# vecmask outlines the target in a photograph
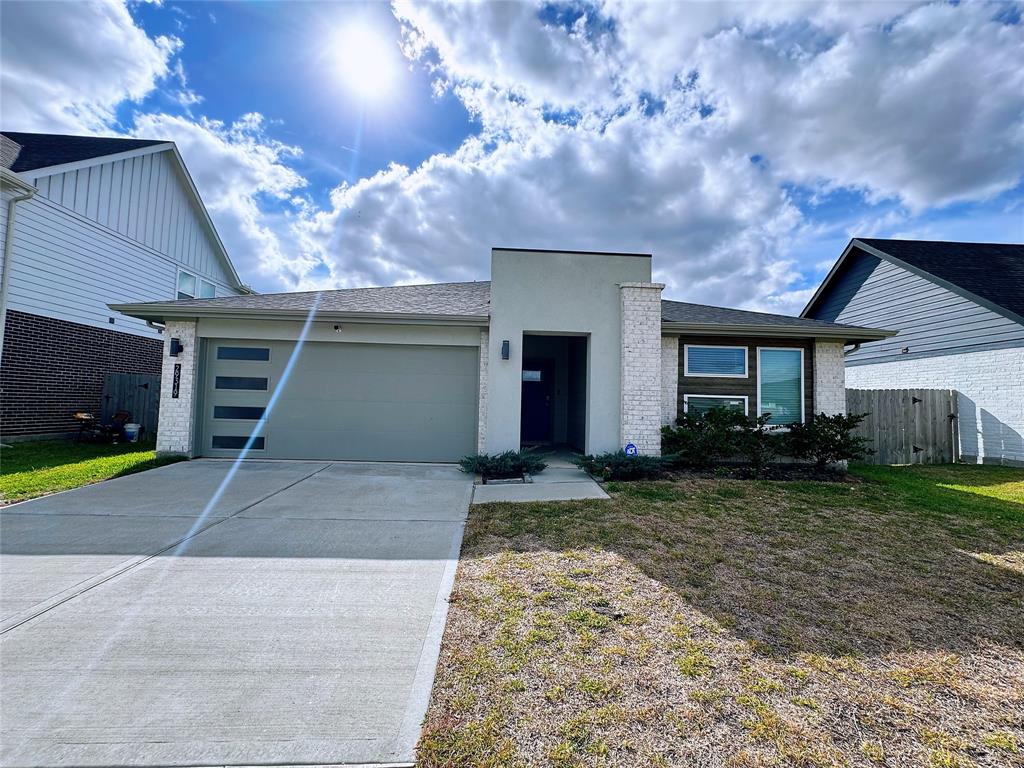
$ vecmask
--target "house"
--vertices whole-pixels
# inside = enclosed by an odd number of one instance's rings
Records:
[[[191,455],[415,461],[452,461],[476,451],[491,453],[544,443],[564,444],[591,454],[634,446],[643,454],[659,454],[661,424],[673,422],[679,411],[725,405],[751,414],[769,412],[778,425],[807,419],[815,412],[842,412],[845,406],[843,346],[885,338],[893,332],[806,319],[661,300],[662,284],[652,283],[651,255],[493,248],[490,281],[355,289],[113,305],[112,309],[141,320],[166,324],[158,451]]]
[[[1024,466],[1024,245],[872,239],[862,238],[852,240],[800,316],[830,322],[876,325],[900,329],[898,336],[861,345],[846,357],[846,386],[859,389],[900,388],[944,388],[958,391],[960,453],[962,460]]]
[[[236,273],[173,142],[6,132],[0,135],[0,173],[3,183],[0,210],[0,240],[3,244],[0,287],[0,434],[6,439],[65,434],[74,429],[73,411],[100,412],[104,375],[110,372],[159,374],[162,345],[159,330],[142,321],[111,312],[106,305],[113,301],[148,301],[181,298],[227,296],[249,293]]]

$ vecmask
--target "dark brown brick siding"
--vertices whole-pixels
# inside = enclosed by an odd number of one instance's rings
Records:
[[[105,373],[133,373],[160,374],[162,350],[161,340],[10,310],[7,313],[0,384],[0,434],[14,436],[75,431],[77,426],[71,415],[79,409],[99,414],[102,409],[102,392]]]
[[[804,404],[805,420],[813,413],[814,394],[813,389],[813,364],[814,344],[813,339],[795,339],[715,336],[680,336],[679,342],[678,413],[683,411],[684,395],[721,395],[748,396],[749,415],[756,416],[757,400],[757,347],[787,347],[804,349]],[[746,346],[748,357],[748,378],[726,378],[684,377],[685,363],[684,344],[736,346]]]

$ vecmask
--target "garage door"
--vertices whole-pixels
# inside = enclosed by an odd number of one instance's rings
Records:
[[[469,347],[333,343],[305,343],[286,377],[285,373],[295,346],[293,342],[267,341],[208,340],[206,344],[200,444],[202,456],[236,457],[272,402],[265,424],[256,434],[250,457],[400,461],[453,461],[475,451],[478,389],[478,349]]]

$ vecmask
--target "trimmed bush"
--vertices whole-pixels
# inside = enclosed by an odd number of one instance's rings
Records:
[[[604,480],[630,480],[653,479],[660,477],[666,469],[666,460],[660,457],[639,455],[635,456],[629,456],[621,452],[613,452],[593,456],[591,455],[576,457],[573,462],[585,471]]]
[[[676,426],[667,426],[662,429],[662,454],[671,457],[673,465],[705,467],[725,459],[732,458],[743,451],[743,432],[750,427],[748,416],[734,410],[723,408],[714,408],[701,415],[685,413],[679,415]]]
[[[467,456],[460,460],[459,465],[463,472],[474,474],[479,474],[486,478],[500,479],[521,477],[525,474],[537,474],[543,471],[548,465],[538,456],[528,451],[519,452],[510,450],[497,455],[477,454]]]
[[[756,418],[742,429],[737,432],[737,441],[738,453],[757,474],[762,474],[768,466],[787,450],[788,442],[785,434],[773,429],[768,423],[771,417],[769,413]]]
[[[840,414],[830,415],[822,413],[814,415],[809,423],[791,425],[787,441],[789,454],[800,459],[812,460],[818,468],[823,469],[829,464],[840,461],[860,459],[873,452],[867,447],[870,441],[850,433],[865,419],[867,414]]]

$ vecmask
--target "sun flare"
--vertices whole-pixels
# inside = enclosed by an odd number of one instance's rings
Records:
[[[363,23],[353,23],[338,30],[331,43],[335,69],[345,88],[364,101],[378,102],[387,98],[394,86],[398,70],[398,47],[379,31]]]

